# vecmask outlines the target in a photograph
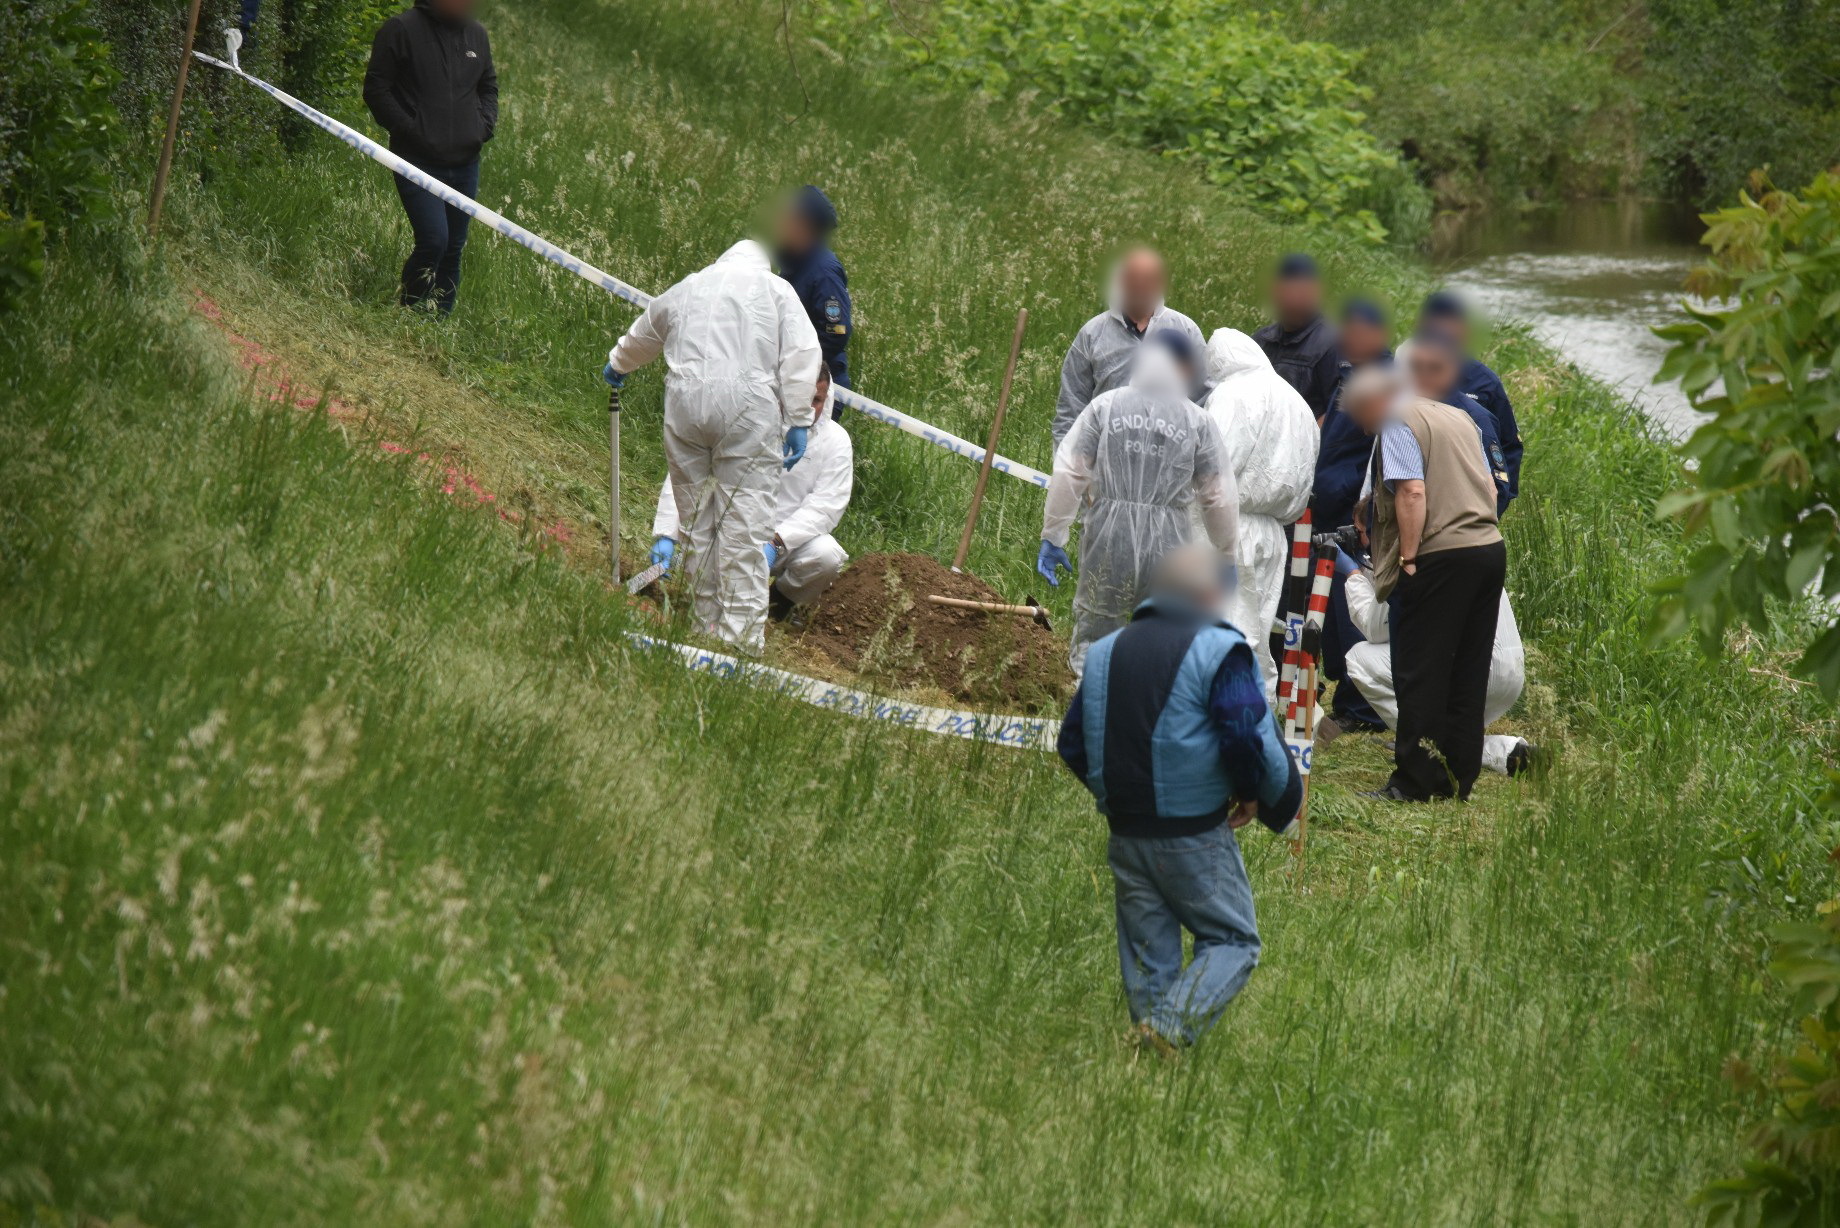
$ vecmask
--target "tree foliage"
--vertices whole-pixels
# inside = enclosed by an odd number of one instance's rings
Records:
[[[1424,191],[1365,127],[1366,91],[1351,78],[1354,56],[1325,43],[1292,40],[1269,19],[1216,0],[1068,0],[938,0],[920,9],[896,9],[893,16],[878,2],[855,0],[849,5],[828,6],[823,20],[832,31],[947,82],[1002,96],[1034,91],[1060,110],[1132,141],[1197,164],[1208,179],[1247,202],[1378,242],[1393,228],[1421,226],[1429,208]]]
[[[0,310],[43,273],[45,241],[109,206],[109,159],[119,127],[109,94],[117,78],[106,48],[88,19],[86,0],[10,0],[0,16],[0,164]]]
[[[1767,166],[1778,182],[1800,183],[1840,160],[1840,4],[1815,0],[1648,0],[1645,9],[1643,132],[1655,179],[1664,190],[1693,199],[1724,204],[1757,165]],[[1742,88],[1739,105],[1734,105],[1734,88]]]
[[[1840,898],[1821,904],[1816,921],[1782,925],[1775,930],[1771,972],[1795,991],[1805,1016],[1800,1023],[1801,1042],[1771,1070],[1760,1076],[1739,1062],[1728,1070],[1737,1084],[1761,1091],[1771,1103],[1768,1115],[1753,1129],[1749,1141],[1757,1154],[1744,1162],[1740,1176],[1711,1183],[1699,1192],[1694,1201],[1707,1209],[1709,1224],[1745,1228],[1755,1225],[1810,1228],[1832,1224],[1840,1213]]]
[[[1759,183],[1738,205],[1707,216],[1711,260],[1697,273],[1692,288],[1704,298],[1725,301],[1722,307],[1687,309],[1688,320],[1657,330],[1673,344],[1657,379],[1678,378],[1696,408],[1713,416],[1683,444],[1691,487],[1663,499],[1659,511],[1682,519],[1688,532],[1706,539],[1691,556],[1688,573],[1665,584],[1655,627],[1660,636],[1681,634],[1694,627],[1706,649],[1716,652],[1735,623],[1761,629],[1769,625],[1773,600],[1806,611],[1811,592],[1823,599],[1800,666],[1830,699],[1840,692],[1840,631],[1831,602],[1840,595],[1840,520],[1840,231],[1840,175],[1822,174],[1800,196]]]

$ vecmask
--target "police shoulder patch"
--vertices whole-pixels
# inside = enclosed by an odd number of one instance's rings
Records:
[[[823,308],[826,318],[833,323],[840,321],[842,316],[842,304],[840,298],[833,296],[826,299]]]

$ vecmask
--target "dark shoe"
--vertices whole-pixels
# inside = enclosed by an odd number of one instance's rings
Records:
[[[793,603],[788,599],[775,586],[770,588],[768,608],[768,616],[770,620],[778,622],[785,621],[793,611],[794,607]]]
[[[1378,790],[1361,792],[1357,795],[1362,797],[1393,802],[1406,803],[1412,803],[1418,800],[1412,797],[1394,785],[1389,784]]]
[[[1373,720],[1344,711],[1332,711],[1332,717],[1345,733],[1385,733],[1388,726],[1377,720]]]
[[[1510,777],[1520,776],[1530,771],[1535,766],[1544,762],[1544,757],[1539,748],[1521,739],[1506,758],[1506,774]]]

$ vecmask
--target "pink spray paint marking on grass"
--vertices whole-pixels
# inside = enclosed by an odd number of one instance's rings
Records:
[[[268,401],[310,411],[324,405],[327,415],[342,421],[357,421],[363,417],[357,407],[339,397],[324,394],[292,379],[279,359],[259,343],[232,330],[221,307],[201,292],[194,291],[196,310],[222,333],[234,349],[239,364],[256,379],[259,391]],[[500,520],[519,525],[522,518],[498,506],[498,497],[465,468],[442,462],[424,450],[414,454],[417,461],[442,467],[442,493],[471,506],[493,505]],[[573,536],[567,524],[557,521],[539,527],[539,536],[560,545],[569,545]],[[391,455],[409,455],[411,448],[386,439],[378,444],[380,450]]]

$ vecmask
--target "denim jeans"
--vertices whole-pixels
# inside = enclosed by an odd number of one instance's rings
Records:
[[[414,234],[414,246],[402,269],[400,304],[414,307],[432,299],[443,315],[452,310],[460,279],[461,254],[466,242],[469,222],[468,216],[397,174],[394,181]],[[480,171],[478,158],[467,164],[449,168],[421,167],[432,178],[468,196],[476,198]]]
[[[1148,1021],[1157,1032],[1174,1043],[1191,1044],[1204,1035],[1246,983],[1258,960],[1260,945],[1249,882],[1235,835],[1225,823],[1202,835],[1168,838],[1111,836],[1108,853],[1115,884],[1116,925],[1122,978],[1133,1021]],[[1183,929],[1195,935],[1193,960],[1183,969]]]

